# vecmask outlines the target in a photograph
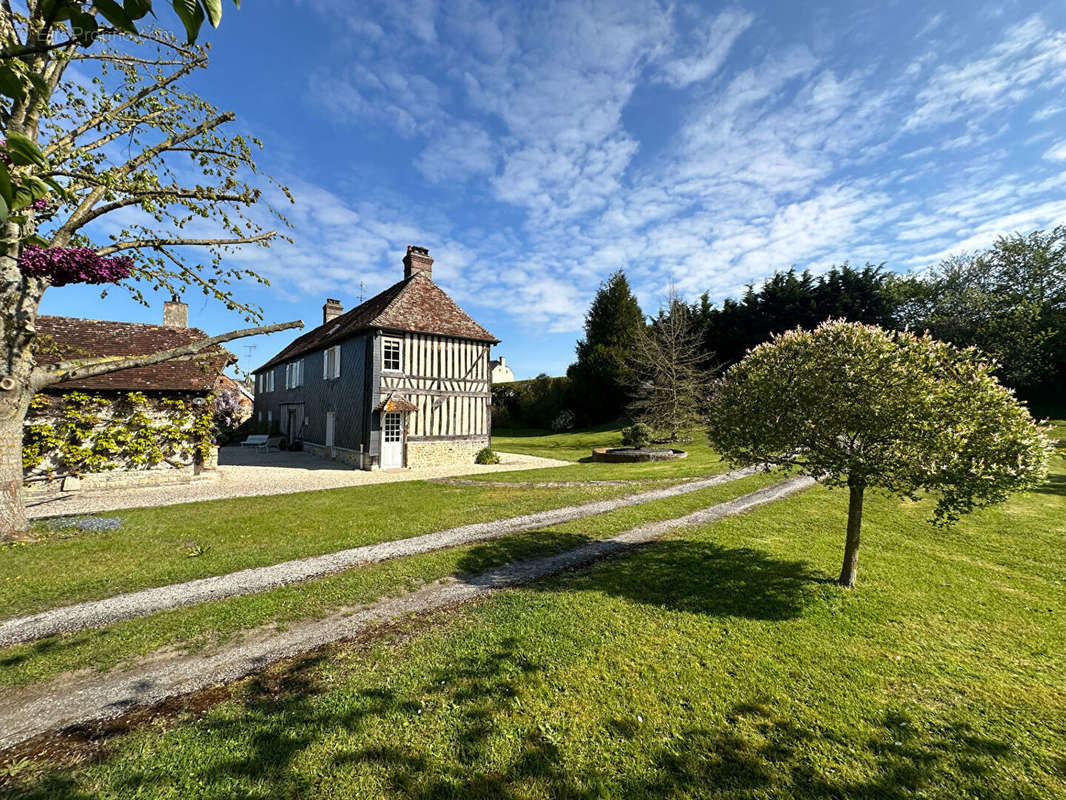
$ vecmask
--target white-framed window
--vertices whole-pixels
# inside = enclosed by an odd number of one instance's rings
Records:
[[[387,371],[398,372],[402,371],[401,346],[401,340],[392,338],[382,338],[382,370]]]
[[[286,364],[285,371],[286,388],[289,389],[295,388],[303,385],[303,359]]]
[[[323,379],[331,379],[339,377],[341,373],[341,355],[340,346],[338,345],[326,349],[323,354]]]
[[[383,425],[384,435],[384,441],[387,443],[395,443],[403,441],[403,433],[402,418],[401,414],[394,412],[389,412],[384,415]]]
[[[272,369],[260,375],[261,382],[261,386],[260,388],[262,392],[270,392],[274,391],[274,371]]]

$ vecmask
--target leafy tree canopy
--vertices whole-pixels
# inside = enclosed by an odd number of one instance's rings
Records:
[[[797,328],[755,348],[717,383],[709,408],[709,436],[714,446],[733,462],[795,468],[831,486],[849,486],[854,520],[849,520],[848,543],[841,583],[854,584],[863,489],[873,486],[910,499],[925,491],[938,497],[933,520],[944,524],[979,506],[1001,501],[1011,492],[1038,485],[1045,477],[1050,443],[1024,407],[993,375],[994,365],[973,348],[963,348],[908,332],[891,332],[869,325],[830,320],[812,331]]]

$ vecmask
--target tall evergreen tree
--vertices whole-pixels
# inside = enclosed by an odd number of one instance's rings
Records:
[[[619,418],[628,403],[628,388],[632,382],[629,363],[637,337],[644,327],[643,314],[622,270],[618,270],[600,286],[585,318],[585,336],[577,345],[577,361],[567,370],[572,382],[575,410],[589,422],[602,422]]]

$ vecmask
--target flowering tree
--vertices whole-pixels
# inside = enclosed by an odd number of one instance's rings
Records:
[[[216,391],[214,401],[213,427],[217,436],[233,430],[240,426],[248,414],[241,402],[242,396],[240,392],[234,389],[226,387]]]
[[[47,289],[77,283],[108,285],[121,281],[138,300],[147,286],[173,295],[191,287],[258,322],[261,310],[235,299],[231,286],[241,279],[263,280],[251,272],[225,263],[224,256],[240,245],[266,246],[275,236],[272,225],[285,219],[260,202],[263,181],[252,158],[258,141],[221,132],[235,118],[181,87],[183,78],[207,65],[207,50],[192,44],[204,18],[216,25],[221,14],[220,0],[177,0],[172,4],[188,35],[188,44],[161,30],[138,32],[133,23],[152,12],[151,0],[41,0],[25,4],[25,11],[0,10],[0,119],[4,140],[0,153],[0,538],[18,536],[28,528],[22,501],[21,430],[33,394],[64,379],[91,376],[178,358],[199,358],[216,344],[245,336],[300,326],[298,322],[247,328],[158,353],[106,359],[84,358],[43,366],[36,362],[36,319],[42,297]]]
[[[973,348],[965,349],[907,332],[889,332],[873,326],[830,320],[812,331],[795,329],[753,349],[715,385],[710,407],[709,436],[713,445],[734,462],[794,468],[832,486],[848,486],[850,497],[845,553],[839,583],[850,588],[855,584],[864,490],[875,486],[896,495],[916,499],[919,492],[931,492],[938,498],[933,521],[944,525],[976,507],[1004,500],[1011,492],[1036,486],[1045,478],[1050,442],[1025,409],[992,375],[994,367]]]

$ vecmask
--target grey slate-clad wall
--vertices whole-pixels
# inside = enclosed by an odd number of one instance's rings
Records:
[[[285,388],[286,363],[255,374],[262,377],[272,370],[274,374],[274,392],[257,391],[255,399],[256,420],[266,421],[268,411],[275,423],[282,426],[289,406],[302,405],[302,426],[296,437],[308,443],[325,445],[326,412],[335,412],[335,447],[358,451],[361,443],[369,453],[370,404],[362,398],[368,398],[371,385],[367,379],[369,335],[361,335],[341,342],[341,369],[339,378],[323,379],[324,349],[303,354],[303,385],[289,389]],[[261,377],[256,386],[263,385]]]

